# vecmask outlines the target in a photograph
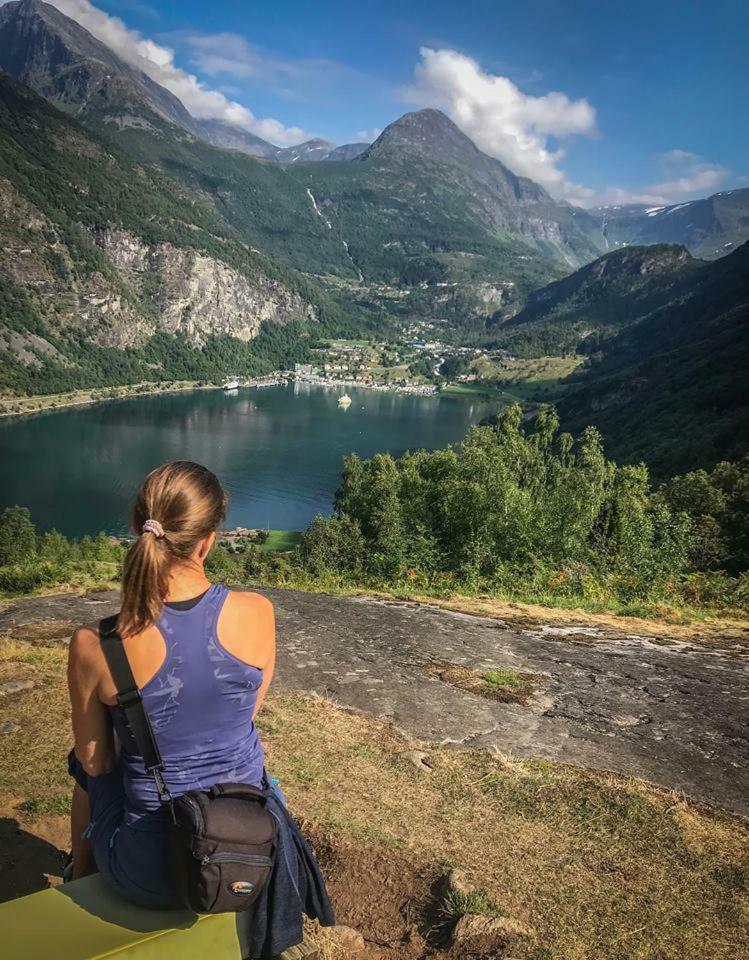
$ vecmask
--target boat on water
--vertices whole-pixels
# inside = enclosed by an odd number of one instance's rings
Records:
[[[226,391],[236,390],[240,385],[240,381],[235,378],[228,378],[224,383],[222,388]]]
[[[338,402],[338,407],[348,407],[352,402],[351,397],[345,393],[339,397]]]

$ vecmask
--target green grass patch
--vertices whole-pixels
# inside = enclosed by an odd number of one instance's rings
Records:
[[[504,669],[496,669],[487,671],[482,674],[482,679],[487,683],[495,687],[503,689],[517,689],[522,685],[523,681],[517,672],[509,667]]]
[[[476,915],[488,917],[500,917],[503,913],[495,899],[484,888],[477,888],[466,892],[454,890],[449,891],[444,897],[440,906],[440,911],[444,918],[450,920],[458,920],[461,916]]]
[[[440,396],[470,398],[495,399],[504,395],[501,388],[489,383],[473,382],[468,383],[451,383],[444,387],[441,392]],[[508,401],[513,398],[507,397]]]
[[[71,809],[72,794],[53,794],[51,795],[35,795],[28,798],[19,805],[19,809],[28,819],[32,820],[49,816],[69,816]]]
[[[460,664],[444,662],[428,665],[427,672],[441,681],[486,698],[508,703],[525,703],[533,693],[538,679],[534,674],[520,673],[511,668],[503,668],[491,669],[482,673]]]
[[[302,538],[302,532],[291,530],[270,530],[267,540],[260,547],[261,551],[266,552],[288,552],[294,550],[300,542]]]

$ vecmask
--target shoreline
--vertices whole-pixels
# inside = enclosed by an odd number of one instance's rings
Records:
[[[136,384],[71,391],[62,394],[34,395],[23,397],[0,397],[0,420],[18,418],[83,406],[88,406],[125,399],[183,392],[226,389],[221,385],[207,384],[197,381],[177,381],[165,386],[157,382],[146,382]],[[314,386],[341,388],[354,388],[416,396],[437,397],[441,394],[436,387],[417,384],[412,386],[382,383],[369,383],[353,380],[328,380],[316,377],[300,376],[288,371],[276,371],[263,377],[259,377],[240,384],[236,389],[261,388],[289,383],[307,383]],[[9,409],[19,405],[22,409]]]
[[[145,382],[123,386],[99,388],[47,395],[34,395],[26,397],[0,397],[0,420],[24,417],[44,413],[55,412],[78,406],[88,406],[120,400],[149,396],[195,391],[225,390],[222,385],[206,384],[199,381],[176,381],[167,386],[154,382]],[[286,379],[279,371],[265,377],[257,378],[240,385],[245,388],[252,387],[260,388],[275,385]],[[17,404],[37,404],[20,410],[11,410],[7,408]],[[100,391],[108,394],[103,396],[99,395]]]
[[[213,385],[200,385],[198,381],[181,381],[168,387],[163,387],[155,383],[149,387],[144,383],[119,387],[97,388],[91,391],[83,390],[70,393],[45,395],[34,395],[26,397],[0,398],[0,419],[9,419],[62,410],[79,406],[87,406],[143,396],[201,390],[222,389]],[[7,409],[12,405],[21,405],[23,409],[17,410]],[[95,395],[99,390],[106,391],[109,395],[103,396]]]

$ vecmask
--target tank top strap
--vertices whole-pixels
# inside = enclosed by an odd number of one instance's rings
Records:
[[[210,641],[216,635],[218,619],[224,604],[229,594],[229,590],[221,584],[213,584],[209,589],[204,612],[205,637],[206,641]]]

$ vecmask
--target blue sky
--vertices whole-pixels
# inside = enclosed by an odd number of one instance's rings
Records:
[[[749,184],[749,112],[746,105],[749,4],[744,0],[630,0],[626,3],[549,0],[485,0],[354,3],[325,0],[315,2],[244,3],[239,0],[165,2],[161,0],[97,0],[95,8],[86,0],[50,0],[127,56],[136,59],[184,100],[193,112],[232,120],[276,142],[288,144],[308,135],[322,135],[340,143],[372,135],[407,110],[429,105],[442,108],[484,149],[514,169],[543,183],[552,193],[580,202],[674,202]]]

